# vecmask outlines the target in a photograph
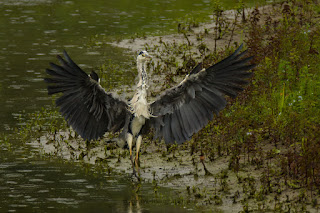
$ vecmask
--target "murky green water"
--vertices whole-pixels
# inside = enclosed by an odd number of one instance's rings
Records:
[[[159,203],[147,197],[154,197],[153,192],[152,184],[144,184],[140,189],[139,196],[134,192],[136,189],[136,184],[131,184],[127,178],[94,172],[88,165],[83,165],[59,161],[58,159],[40,158],[37,152],[29,147],[17,146],[13,146],[9,152],[6,147],[1,145],[0,166],[0,188],[1,192],[0,201],[0,212],[145,212],[151,210],[160,211],[164,210],[178,212],[185,212],[180,208],[163,203],[159,205]]]
[[[41,108],[52,106],[51,98],[47,96],[45,86],[42,80],[45,75],[44,71],[50,61],[55,61],[55,55],[66,49],[74,59],[87,71],[101,64],[106,58],[111,59],[117,64],[123,64],[127,63],[123,58],[124,52],[113,48],[107,45],[90,45],[90,38],[96,35],[114,38],[139,34],[153,34],[177,30],[173,21],[188,14],[206,15],[210,13],[210,0],[167,0],[163,1],[149,0],[140,1],[134,0],[75,0],[71,1],[59,0],[0,0],[0,118],[0,132],[9,133],[17,124],[17,117],[24,113],[32,112]],[[96,176],[91,172],[85,172],[81,166],[77,167],[68,163],[61,162],[57,159],[39,158],[36,150],[20,141],[16,141],[9,150],[3,143],[0,147],[0,212],[13,212],[17,211],[26,212],[57,210],[69,212],[98,212],[112,210],[116,212],[136,212],[150,210],[154,205],[140,205],[136,198],[132,200],[132,189],[129,181],[118,177],[108,176]],[[164,205],[157,205],[156,209],[160,211],[177,211],[178,209]],[[151,186],[146,185],[145,195],[152,192]],[[224,4],[231,4],[235,1],[226,0]]]

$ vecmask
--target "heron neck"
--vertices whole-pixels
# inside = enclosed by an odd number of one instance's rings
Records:
[[[140,87],[141,87],[140,89],[145,89],[143,90],[147,89],[148,78],[146,70],[147,64],[146,62],[142,63],[143,62],[138,62],[137,64],[139,79],[138,86],[137,84],[139,90],[139,86]]]
[[[151,117],[151,114],[149,109],[149,105],[147,101],[147,89],[148,85],[147,82],[146,63],[142,63],[138,61],[137,64],[139,81],[137,87],[137,89],[133,97],[130,101],[129,105],[130,107],[130,111],[136,116],[134,117],[138,117],[142,116],[147,119]]]

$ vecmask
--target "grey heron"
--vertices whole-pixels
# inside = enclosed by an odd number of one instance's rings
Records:
[[[163,92],[154,101],[149,103],[147,97],[148,84],[147,63],[151,57],[147,51],[141,51],[137,57],[138,81],[135,94],[131,100],[124,100],[115,94],[104,90],[100,85],[98,75],[93,71],[88,76],[70,57],[65,50],[63,54],[64,58],[58,55],[57,57],[61,65],[50,63],[51,68],[45,70],[52,77],[43,79],[48,83],[48,95],[62,93],[62,97],[57,98],[56,103],[68,124],[85,140],[97,140],[107,132],[115,132],[122,131],[128,145],[134,174],[136,174],[135,166],[139,172],[138,160],[140,147],[142,142],[142,136],[150,131],[154,131],[155,139],[163,139],[167,144],[176,143],[180,144],[191,139],[192,135],[196,133],[206,125],[208,121],[213,120],[213,113],[217,114],[228,104],[224,96],[236,97],[243,89],[243,85],[247,84],[253,72],[249,72],[255,65],[248,63],[253,57],[242,58],[247,51],[240,52],[243,46],[242,44],[234,53],[221,61],[205,69],[199,63],[181,83]],[[136,139],[136,156],[133,160],[132,143]]]

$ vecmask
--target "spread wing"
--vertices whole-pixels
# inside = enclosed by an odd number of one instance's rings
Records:
[[[130,114],[127,109],[127,103],[114,95],[105,91],[100,85],[98,75],[94,72],[92,72],[89,77],[82,69],[78,67],[76,63],[72,61],[68,54],[64,51],[64,59],[58,55],[57,57],[61,65],[50,63],[51,68],[45,71],[52,77],[48,78],[44,78],[45,82],[49,83],[48,88],[48,95],[59,93],[63,95],[56,100],[56,104],[60,109],[61,113],[67,121],[70,126],[83,138],[87,140],[97,139],[102,136],[108,131],[119,131],[124,125],[125,121]]]
[[[243,89],[242,86],[248,83],[247,79],[251,77],[252,73],[248,71],[256,66],[247,64],[253,57],[241,58],[246,51],[239,53],[242,48],[242,44],[233,54],[216,64],[202,71],[201,63],[177,86],[167,90],[158,97],[150,106],[153,116],[148,122],[148,128],[153,128],[155,131],[155,138],[164,139],[166,143],[172,143],[176,142],[180,144],[190,139],[192,135],[204,127],[209,121],[213,119],[213,112],[217,114],[226,106],[226,102],[225,95],[235,98]]]

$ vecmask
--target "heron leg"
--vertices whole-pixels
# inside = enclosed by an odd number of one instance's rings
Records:
[[[139,175],[139,163],[138,165],[139,161],[138,163],[139,159],[139,152],[141,145],[142,140],[142,136],[140,134],[137,139],[136,146],[136,154],[135,161],[135,165],[137,169]]]
[[[134,175],[137,177],[137,176],[134,163],[132,155],[132,149],[133,135],[129,133],[127,135],[127,141],[129,149],[131,164],[132,162],[133,174]]]

